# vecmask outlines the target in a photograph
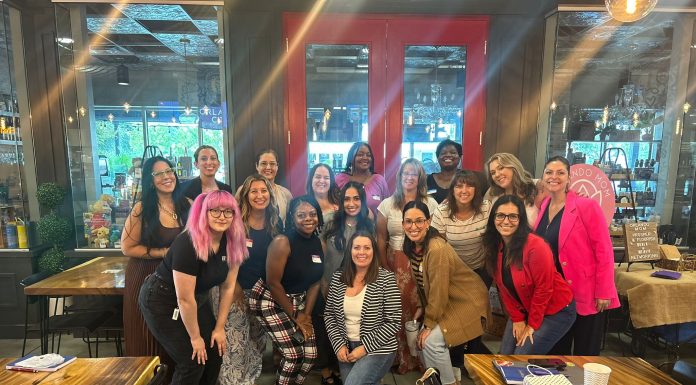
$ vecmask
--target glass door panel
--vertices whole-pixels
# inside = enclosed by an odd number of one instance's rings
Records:
[[[368,91],[369,47],[365,44],[348,45],[338,44],[308,44],[305,49],[306,59],[306,106],[308,155],[307,164],[309,169],[319,162],[331,166],[336,173],[345,168],[348,150],[355,141],[368,141]]]
[[[461,143],[465,94],[466,66],[466,47],[460,46],[408,45],[404,47],[403,120],[401,159],[414,157],[422,161],[427,173],[438,172],[439,168],[435,154],[436,145],[445,138]]]

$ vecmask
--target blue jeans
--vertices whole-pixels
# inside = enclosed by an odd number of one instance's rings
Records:
[[[379,384],[381,380],[389,370],[395,359],[396,351],[388,354],[368,354],[357,361],[353,363],[349,363],[339,362],[339,366],[344,385],[368,385]],[[350,342],[348,347],[350,351],[362,345],[360,342]]]
[[[516,341],[512,331],[512,321],[508,320],[500,348],[500,354],[530,355],[543,355],[548,353],[554,346],[567,332],[574,323],[576,316],[576,308],[574,299],[571,303],[561,310],[554,314],[545,316],[539,329],[533,333],[534,344],[532,344],[528,338],[522,346],[516,346]]]

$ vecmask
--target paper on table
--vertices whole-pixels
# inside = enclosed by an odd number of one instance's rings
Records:
[[[21,361],[16,363],[15,366],[19,366],[29,368],[39,369],[40,368],[46,368],[58,365],[64,362],[65,358],[58,354],[51,353],[47,354],[38,356],[33,356]]]

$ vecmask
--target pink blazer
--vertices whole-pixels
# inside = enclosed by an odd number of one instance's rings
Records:
[[[564,211],[561,220],[558,248],[559,258],[565,278],[572,289],[576,303],[576,308],[579,315],[591,315],[597,313],[595,306],[595,299],[611,299],[610,309],[620,306],[614,280],[614,255],[607,225],[602,210],[596,202],[588,198],[580,197],[570,190],[567,195]],[[534,228],[536,230],[543,215],[550,202],[551,197],[547,197],[542,203]]]

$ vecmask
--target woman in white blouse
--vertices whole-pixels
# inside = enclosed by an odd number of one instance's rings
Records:
[[[369,232],[359,231],[350,238],[347,245],[342,269],[334,273],[329,289],[324,315],[327,331],[333,348],[337,356],[344,385],[361,385],[378,384],[393,364],[398,345],[396,336],[401,324],[401,307],[400,296],[394,274],[380,267],[375,239]]]

